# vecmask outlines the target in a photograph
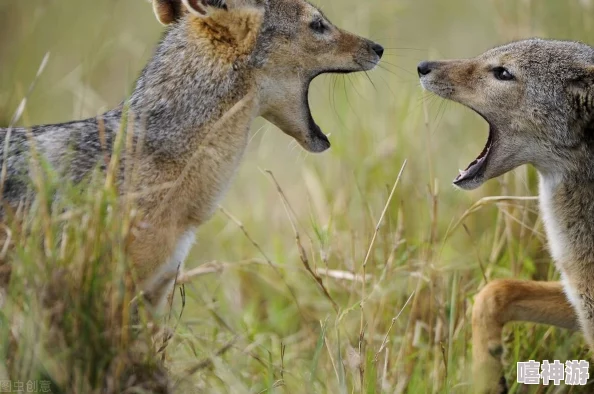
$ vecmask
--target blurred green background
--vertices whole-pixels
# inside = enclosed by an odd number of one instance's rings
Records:
[[[221,211],[199,231],[199,239],[186,265],[188,270],[208,263],[216,272],[199,276],[187,287],[186,305],[170,355],[171,369],[187,377],[188,392],[369,393],[467,393],[470,376],[470,311],[474,294],[489,280],[502,277],[554,279],[535,202],[527,201],[486,202],[482,197],[498,195],[535,196],[536,175],[525,167],[472,193],[455,190],[450,181],[483,148],[488,127],[478,116],[456,104],[447,103],[420,90],[415,65],[425,59],[470,57],[510,40],[535,36],[586,41],[593,34],[594,6],[591,0],[376,0],[365,2],[350,0],[320,0],[316,3],[336,25],[373,39],[387,47],[381,66],[366,75],[323,76],[314,81],[310,94],[314,116],[331,140],[334,148],[321,155],[308,154],[271,125],[259,119],[255,124],[248,154],[222,206],[236,221]],[[145,0],[1,0],[0,5],[0,125],[6,127],[47,52],[51,53],[49,62],[30,99],[20,125],[62,122],[99,114],[123,101],[163,32]],[[506,374],[514,392],[569,392],[548,387],[530,388],[515,386],[516,361],[586,358],[580,336],[534,325],[513,325],[506,330]],[[338,313],[303,265],[290,217],[292,213],[309,263],[318,272],[338,308]],[[362,284],[362,266],[384,207],[405,159],[407,163],[377,234],[365,271],[368,280]],[[290,205],[288,212],[266,170],[272,170]],[[188,369],[210,356],[212,364],[185,375]],[[241,221],[248,236],[236,224]],[[174,310],[180,312],[179,296]]]

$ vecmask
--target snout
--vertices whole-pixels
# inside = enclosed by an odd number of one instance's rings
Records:
[[[417,69],[421,85],[424,89],[447,99],[454,99],[452,96],[456,89],[451,82],[451,65],[455,63],[451,61],[423,61],[418,64]]]
[[[423,61],[418,64],[417,69],[419,77],[422,77],[427,75],[431,73],[436,67],[436,63],[434,62],[427,61]]]
[[[353,69],[347,72],[366,71],[374,69],[379,63],[384,53],[384,47],[377,43],[367,39],[355,36],[350,40],[356,43],[356,50],[352,59],[354,60]]]
[[[375,43],[372,43],[371,46],[372,51],[381,59],[383,55],[384,51],[384,47],[379,44]]]

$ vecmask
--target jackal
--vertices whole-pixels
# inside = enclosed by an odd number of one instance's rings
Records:
[[[144,225],[129,248],[142,288],[151,289],[171,283],[192,245],[195,228],[210,218],[239,164],[248,141],[249,126],[255,117],[263,116],[311,152],[322,152],[330,147],[330,142],[313,120],[308,103],[308,89],[311,81],[320,74],[356,72],[373,69],[382,57],[383,48],[378,44],[340,29],[332,24],[316,7],[303,0],[153,0],[153,7],[159,21],[168,27],[152,58],[137,80],[134,91],[126,103],[95,118],[56,125],[35,126],[31,130],[36,150],[66,179],[78,184],[99,166],[105,168],[104,153],[111,151],[116,134],[122,125],[125,108],[129,108],[127,122],[134,136],[133,154],[122,157],[123,166],[133,165],[135,181],[131,191],[143,192],[137,203]],[[29,172],[30,142],[25,128],[0,129],[0,157],[6,160],[7,175],[3,190],[3,203],[13,208],[32,195],[32,189],[22,174]],[[125,171],[119,171],[118,186],[123,184]]]
[[[502,348],[501,335],[504,324],[511,321],[527,321],[547,324],[582,331],[590,347],[594,349],[594,48],[578,42],[530,39],[494,48],[473,59],[427,62],[419,63],[418,71],[424,88],[444,98],[461,103],[481,115],[489,124],[489,135],[485,148],[473,162],[457,176],[454,182],[459,188],[472,189],[523,164],[532,164],[539,174],[540,184],[539,198],[550,251],[562,280],[553,283],[510,280],[491,281],[476,297],[472,316],[474,372],[478,392],[494,393],[507,391],[501,363]]]

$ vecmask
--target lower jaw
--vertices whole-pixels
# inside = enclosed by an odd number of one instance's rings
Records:
[[[495,131],[492,125],[489,123],[488,139],[482,151],[476,159],[468,165],[465,171],[460,170],[460,174],[453,182],[453,184],[458,187],[465,190],[472,190],[477,188],[485,182],[485,172],[486,168],[489,164],[489,155],[493,153],[494,145],[496,143],[495,138]],[[486,120],[483,115],[479,113],[482,117]]]
[[[483,175],[468,179],[464,179],[459,181],[454,180],[453,184],[457,187],[464,190],[473,190],[477,188],[483,184],[484,182],[484,178]]]
[[[304,147],[303,148],[310,152],[315,153],[320,153],[325,151],[330,148],[331,145],[330,142],[326,136],[316,136],[312,135],[309,142],[305,142],[300,144]]]

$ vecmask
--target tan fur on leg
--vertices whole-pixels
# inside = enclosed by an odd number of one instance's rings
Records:
[[[506,323],[514,321],[522,321],[546,324],[578,331],[579,326],[575,312],[567,300],[560,282],[545,282],[510,280],[497,280],[490,283],[482,289],[476,297],[472,315],[473,351],[473,375],[478,393],[500,393],[504,392],[505,381],[501,379],[503,372],[501,357],[503,353],[502,340],[502,329]]]

